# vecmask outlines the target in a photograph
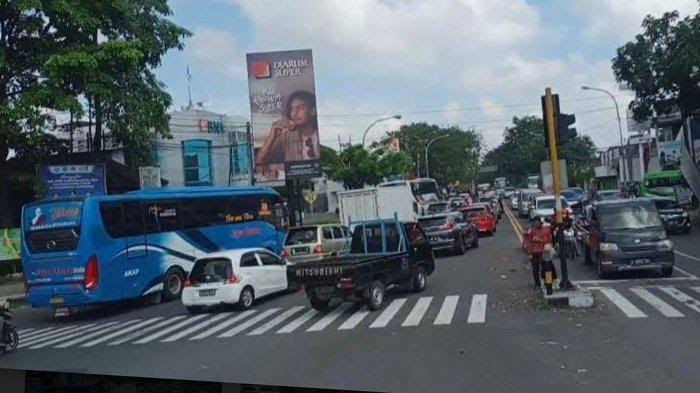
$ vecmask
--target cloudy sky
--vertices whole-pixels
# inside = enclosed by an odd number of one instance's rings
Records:
[[[619,140],[614,105],[609,98],[598,93],[581,91],[582,84],[611,90],[622,104],[623,130],[626,130],[624,109],[629,101],[631,93],[619,90],[612,74],[611,63],[617,47],[632,39],[639,30],[641,21],[646,14],[660,15],[665,11],[677,9],[684,15],[698,11],[698,0],[246,0],[171,0],[175,21],[194,32],[182,52],[170,51],[158,72],[179,107],[187,103],[186,67],[189,63],[193,78],[193,101],[202,101],[211,110],[250,117],[244,54],[249,52],[312,48],[314,58],[322,143],[336,147],[338,137],[358,143],[366,126],[382,115],[403,114],[402,123],[422,121],[443,125],[472,126],[481,133],[487,149],[499,144],[504,130],[514,115],[540,114],[539,97],[547,85],[560,94],[562,111],[576,114],[578,131],[590,135],[599,147],[610,146]],[[398,127],[398,122],[387,122],[372,129],[367,139],[375,140],[388,130]]]

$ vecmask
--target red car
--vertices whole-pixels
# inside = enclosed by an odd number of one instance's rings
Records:
[[[476,225],[479,233],[491,235],[496,232],[496,219],[488,203],[476,203],[460,208],[460,212],[464,215],[466,219],[472,220]]]

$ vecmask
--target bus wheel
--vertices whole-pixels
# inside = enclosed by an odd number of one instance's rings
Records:
[[[163,292],[162,296],[164,301],[171,301],[180,298],[182,292],[184,279],[184,273],[180,269],[176,267],[172,267],[166,271],[165,276],[163,282]]]

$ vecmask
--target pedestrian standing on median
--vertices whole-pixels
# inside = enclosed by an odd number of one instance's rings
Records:
[[[535,289],[540,289],[541,285],[540,272],[542,268],[545,245],[552,243],[552,237],[550,229],[543,226],[542,220],[538,218],[534,221],[532,226],[527,233],[531,266]]]

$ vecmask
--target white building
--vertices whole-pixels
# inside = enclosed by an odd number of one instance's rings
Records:
[[[167,181],[167,186],[195,186],[199,185],[214,186],[250,186],[251,163],[250,156],[251,152],[248,141],[245,118],[220,114],[198,108],[190,108],[171,113],[170,126],[171,139],[159,137],[155,140],[154,151],[157,165],[160,169],[161,178]]]

